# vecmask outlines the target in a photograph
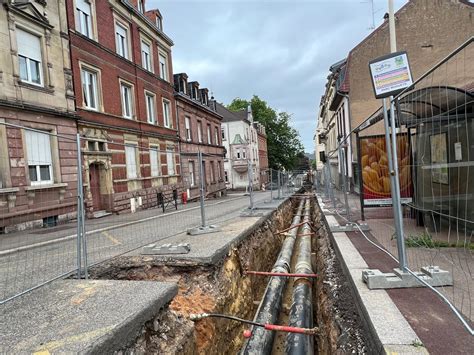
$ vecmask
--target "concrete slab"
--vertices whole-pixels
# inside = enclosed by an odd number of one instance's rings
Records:
[[[134,281],[92,280],[61,280],[25,295],[2,306],[3,319],[0,323],[0,333],[2,337],[0,348],[1,354],[39,353],[43,354],[56,353],[78,353],[99,354],[112,353],[133,342],[146,322],[156,316],[160,309],[170,302],[177,293],[178,287],[173,283]]]

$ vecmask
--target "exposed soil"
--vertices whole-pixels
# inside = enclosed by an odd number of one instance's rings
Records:
[[[321,219],[322,215],[317,204],[314,213],[314,225],[317,237],[317,243],[313,243],[313,247],[316,257],[316,273],[318,277],[314,287],[314,293],[317,298],[315,313],[315,318],[318,322],[320,333],[318,340],[318,353],[323,354],[363,354],[372,353],[369,334],[359,314],[348,282],[331,244],[326,226]]]
[[[246,319],[253,319],[269,277],[243,275],[245,270],[269,271],[276,260],[284,237],[274,233],[289,226],[293,215],[293,204],[288,202],[273,214],[270,218],[239,244],[234,246],[218,265],[165,264],[151,256],[137,256],[116,258],[91,270],[92,278],[107,279],[163,281],[176,282],[180,290],[167,309],[162,310],[145,325],[133,344],[118,353],[123,354],[140,353],[161,354],[237,354],[244,342],[243,332],[248,326],[227,319],[207,318],[194,323],[188,319],[191,313],[218,313],[232,315]],[[322,221],[316,202],[313,206],[313,218],[316,235],[313,244],[313,269],[319,276],[313,286],[314,308],[314,319],[321,332],[315,339],[315,353],[326,354],[371,353],[367,335],[351,294],[351,290],[331,245],[325,225]],[[292,279],[290,279],[285,290],[279,324],[288,324],[288,316],[292,300]],[[276,333],[273,354],[283,354],[286,334]]]
[[[168,281],[176,282],[180,290],[171,303],[169,309],[161,311],[156,322],[165,324],[163,328],[154,326],[146,325],[134,345],[122,352],[129,353],[136,350],[146,349],[146,353],[183,353],[234,354],[238,352],[244,341],[243,332],[247,327],[239,323],[225,319],[209,318],[193,323],[189,320],[190,313],[219,313],[233,315],[247,319],[252,319],[267,282],[265,277],[244,275],[244,270],[269,270],[273,264],[280,249],[283,237],[274,233],[290,224],[292,213],[292,204],[288,202],[281,207],[264,223],[243,241],[231,249],[225,259],[215,266],[192,265],[165,265],[151,256],[137,256],[116,258],[91,270],[91,278],[101,279]],[[165,333],[166,342],[159,330],[168,329],[168,333],[173,330],[173,337]],[[189,329],[194,329],[194,337],[190,336]],[[171,323],[176,319],[177,325]]]

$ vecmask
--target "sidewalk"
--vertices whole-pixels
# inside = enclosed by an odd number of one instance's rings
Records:
[[[55,240],[57,239],[71,237],[76,235],[76,220],[72,220],[67,223],[59,225],[54,227],[30,229],[11,233],[0,236],[0,252],[17,248],[27,247],[36,244]],[[157,207],[130,213],[118,215],[114,214],[95,219],[86,219],[86,232],[92,231],[108,227],[127,223],[140,221],[152,217],[176,212],[175,208],[170,208],[163,214],[161,207]],[[216,199],[204,201],[206,206],[211,206],[220,203],[245,198],[242,196],[227,196]],[[191,202],[185,205],[178,203],[178,211],[186,211],[194,209],[199,209],[200,205],[199,201],[195,202]]]

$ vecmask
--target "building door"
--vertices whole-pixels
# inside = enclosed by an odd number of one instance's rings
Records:
[[[89,174],[90,190],[92,195],[93,209],[94,211],[98,211],[102,209],[101,201],[100,186],[100,168],[99,164],[91,164],[89,167]]]

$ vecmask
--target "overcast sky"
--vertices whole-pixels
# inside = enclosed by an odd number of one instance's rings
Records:
[[[235,97],[249,99],[255,94],[269,103],[273,108],[293,114],[291,123],[298,131],[307,152],[314,152],[313,139],[320,97],[323,93],[329,66],[347,56],[348,51],[370,33],[372,24],[372,8],[370,0],[224,0],[214,1],[192,0],[147,0],[147,9],[157,8],[162,12],[164,31],[174,40],[173,55],[173,68],[175,73],[186,72],[191,81],[197,80],[201,87],[208,87],[218,101],[228,105]],[[388,0],[374,0],[375,26],[380,24],[387,9]],[[395,11],[407,1],[395,0]]]

